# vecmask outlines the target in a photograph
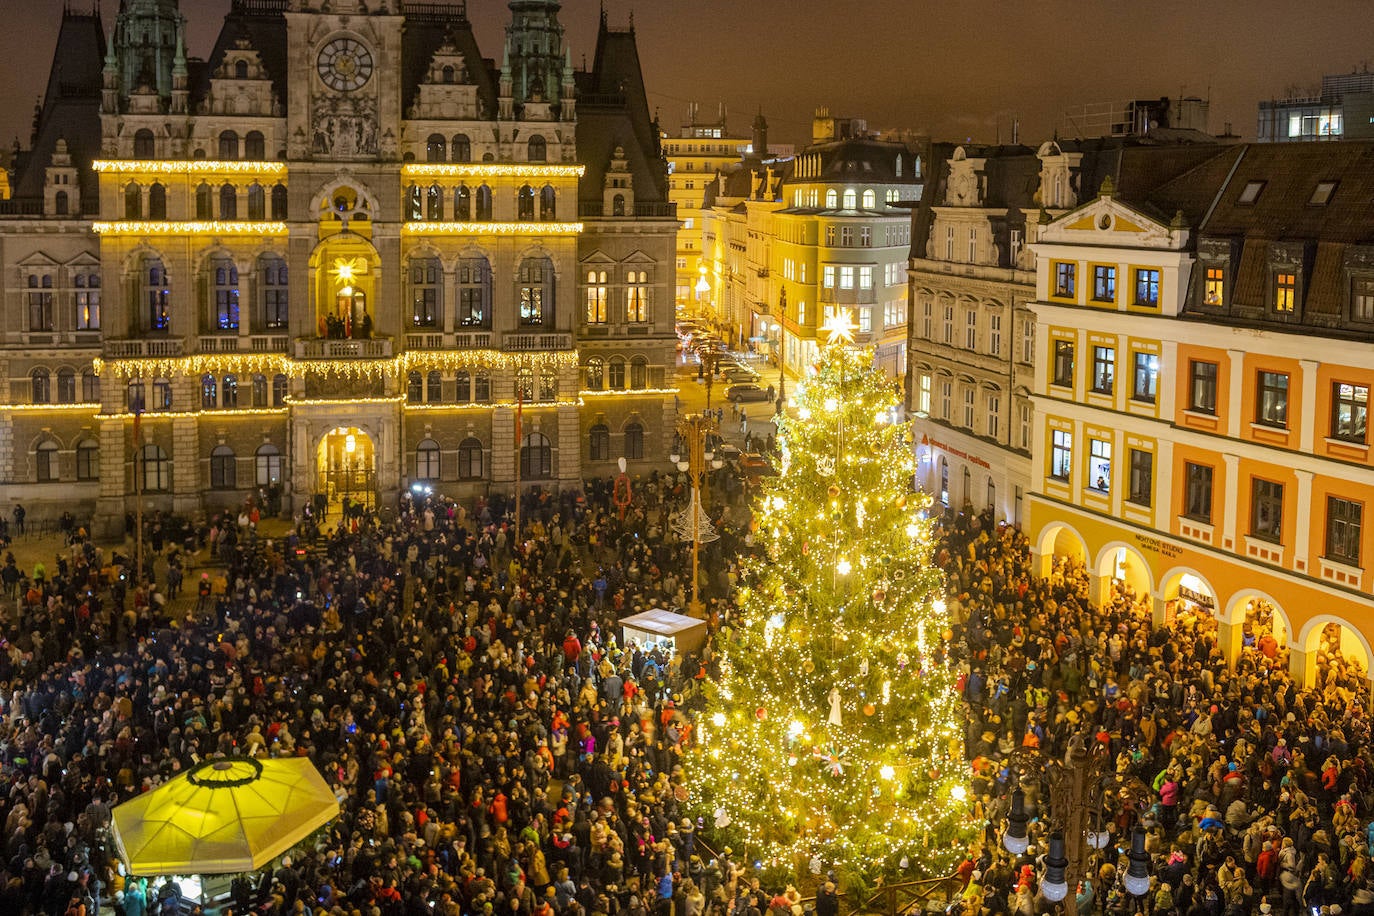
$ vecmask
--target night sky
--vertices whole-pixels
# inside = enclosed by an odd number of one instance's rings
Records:
[[[912,128],[942,139],[1009,140],[1012,117],[1020,118],[1022,142],[1034,143],[1050,135],[1064,109],[1092,102],[1183,94],[1210,96],[1212,132],[1231,122],[1236,133],[1253,139],[1257,100],[1315,88],[1324,72],[1349,72],[1374,59],[1374,32],[1365,0],[1078,0],[958,0],[948,4],[908,0],[606,0],[612,24],[625,24],[633,9],[650,96],[671,133],[684,120],[687,102],[696,99],[713,118],[719,101],[727,104],[732,128],[744,136],[759,105],[769,117],[774,142],[806,142],[814,107],[828,104],[833,114],[865,117],[871,128]],[[16,136],[27,146],[32,107],[45,84],[64,0],[1,0],[4,27],[0,34],[0,139],[7,148]],[[204,56],[211,48],[229,0],[181,0],[190,28],[190,54]],[[564,0],[562,18],[578,65],[593,49],[599,0]],[[469,0],[469,12],[485,55],[499,58],[507,9],[503,0]],[[108,30],[119,0],[102,0]],[[80,9],[94,0],[65,0]]]

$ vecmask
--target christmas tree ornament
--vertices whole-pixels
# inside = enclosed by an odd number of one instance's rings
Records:
[[[833,484],[828,487],[827,492],[828,496],[833,500],[838,498],[840,494],[840,488],[836,485]]]
[[[864,705],[862,710],[865,716],[873,716],[876,712],[876,706],[872,703],[868,703]]]

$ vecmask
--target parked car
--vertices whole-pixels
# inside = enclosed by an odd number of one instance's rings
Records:
[[[733,383],[751,383],[756,382],[759,378],[759,374],[750,368],[743,366],[734,366],[734,367],[724,370],[723,374],[726,379]]]
[[[768,390],[756,384],[748,383],[731,385],[727,390],[726,395],[728,400],[738,402],[755,402],[772,400]]]
[[[776,476],[777,472],[768,457],[758,453],[745,453],[740,455],[737,464],[741,474],[749,477]]]

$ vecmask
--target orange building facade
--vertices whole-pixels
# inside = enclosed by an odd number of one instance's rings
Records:
[[[1374,192],[1361,177],[1374,155],[1370,144],[1340,143],[1323,152],[1219,146],[1216,160],[1136,193],[1106,185],[1096,200],[1039,227],[1037,253],[1035,421],[1028,528],[1040,574],[1049,575],[1056,557],[1073,557],[1089,566],[1094,602],[1106,600],[1117,582],[1150,599],[1157,624],[1184,616],[1217,622],[1219,646],[1230,661],[1264,632],[1288,650],[1290,667],[1302,683],[1315,683],[1318,666],[1338,657],[1369,669],[1374,621],[1374,545],[1364,533],[1365,511],[1374,504],[1374,475],[1367,428],[1368,394],[1374,382],[1374,248],[1365,246],[1374,218],[1360,211]]]

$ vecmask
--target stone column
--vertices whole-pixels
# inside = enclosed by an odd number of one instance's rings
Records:
[[[517,455],[515,443],[515,410],[507,405],[492,409],[492,435],[490,445],[490,463],[491,471],[490,480],[493,485],[502,485],[503,490],[512,488],[515,480]]]
[[[197,417],[177,417],[172,420],[172,469],[173,512],[179,515],[195,516],[201,508],[200,438]]]
[[[1234,671],[1242,646],[1244,620],[1243,615],[1240,621],[1232,623],[1223,620],[1219,623],[1218,638],[1218,645],[1226,662],[1229,671]],[[1295,650],[1291,656],[1295,661],[1299,653]]]
[[[100,446],[100,478],[95,517],[92,522],[93,535],[103,539],[120,537],[124,532],[125,494],[131,491],[126,463],[129,447],[126,443],[125,420],[103,419],[99,421],[98,435]]]
[[[557,462],[556,475],[561,485],[580,487],[582,482],[582,470],[581,466],[582,446],[579,412],[575,405],[562,405],[557,408]]]

